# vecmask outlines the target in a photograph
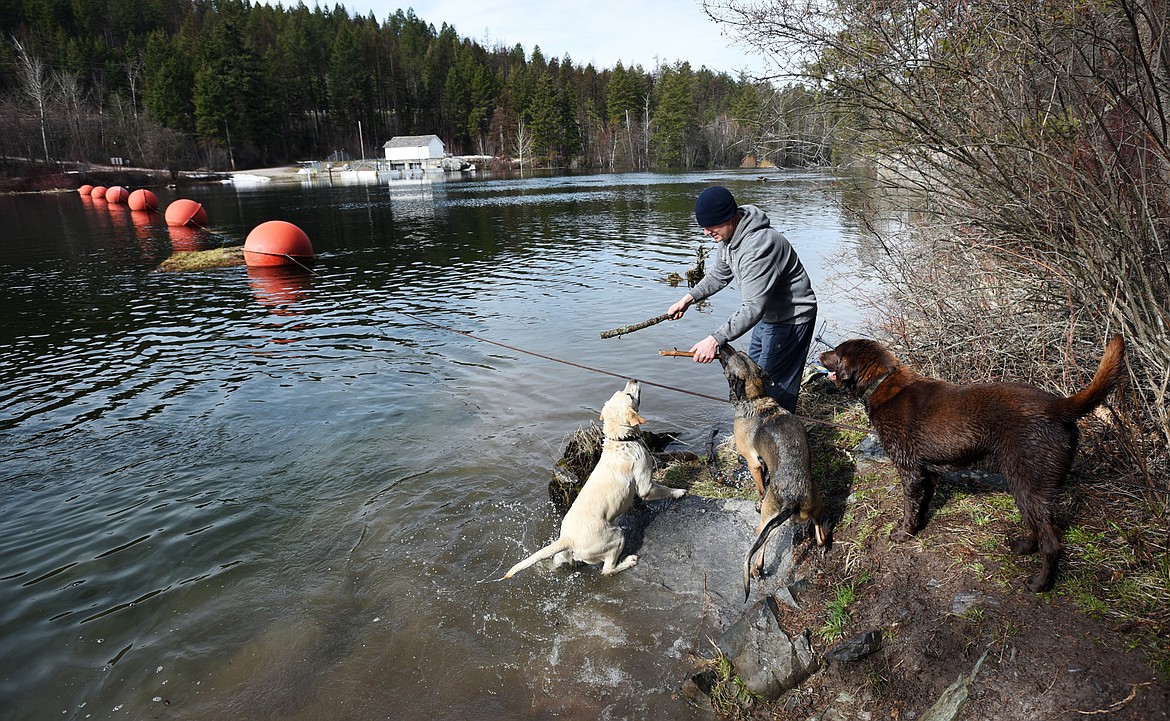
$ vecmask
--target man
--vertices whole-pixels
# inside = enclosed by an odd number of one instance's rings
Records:
[[[673,320],[680,319],[691,305],[712,295],[725,287],[734,279],[741,289],[742,303],[724,324],[691,348],[695,362],[708,363],[715,358],[720,344],[731,342],[752,329],[748,355],[769,374],[774,384],[768,392],[783,408],[795,411],[802,376],[815,326],[817,303],[809,278],[797,254],[784,236],[770,224],[769,216],[753,205],[738,206],[729,190],[719,185],[703,190],[695,204],[695,220],[718,245],[713,266],[692,290],[666,311]]]

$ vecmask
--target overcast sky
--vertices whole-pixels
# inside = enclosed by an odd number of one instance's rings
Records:
[[[470,38],[489,49],[499,45],[510,48],[520,43],[528,58],[538,44],[546,59],[562,59],[567,54],[578,67],[592,62],[597,69],[612,68],[620,60],[626,68],[639,63],[648,72],[658,65],[687,60],[695,71],[703,66],[737,76],[741,69],[754,77],[765,73],[765,60],[732,43],[704,13],[700,0],[415,0],[406,4],[396,0],[326,0],[321,7],[341,4],[352,14],[368,15],[371,11],[380,23],[400,9],[413,8],[416,16],[439,30],[444,22],[453,26],[460,37]],[[305,0],[306,5],[313,8],[316,0]],[[283,0],[285,7],[296,3]]]

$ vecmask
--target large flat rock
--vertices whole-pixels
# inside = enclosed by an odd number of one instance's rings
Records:
[[[753,502],[742,500],[712,499],[688,495],[677,501],[655,503],[640,511],[628,514],[620,522],[627,534],[627,547],[641,556],[639,564],[625,573],[664,592],[676,595],[681,606],[695,605],[704,609],[707,617],[724,629],[739,618],[747,607],[743,592],[743,570],[747,552],[754,541],[759,517]],[[792,523],[786,523],[773,536],[766,549],[765,578],[753,579],[749,603],[793,582]]]

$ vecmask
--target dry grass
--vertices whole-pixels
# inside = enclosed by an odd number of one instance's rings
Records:
[[[161,263],[157,269],[160,272],[175,272],[194,271],[243,265],[244,260],[242,247],[226,247],[200,251],[188,251],[175,253]]]

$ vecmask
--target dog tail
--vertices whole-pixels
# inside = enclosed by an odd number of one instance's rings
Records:
[[[1075,418],[1080,418],[1101,404],[1120,378],[1123,367],[1123,360],[1126,344],[1120,335],[1114,335],[1107,346],[1094,377],[1088,387],[1062,401],[1061,408]]]
[[[571,541],[564,537],[561,537],[552,543],[542,548],[523,560],[516,564],[503,576],[501,580],[509,579],[516,573],[540,561],[551,557],[562,551],[570,550],[572,546]]]
[[[756,554],[765,544],[771,533],[793,515],[799,506],[793,501],[787,505],[785,509],[768,521],[758,535],[745,560],[743,580],[745,595],[745,604],[750,596],[750,587],[751,565],[752,560]]]

